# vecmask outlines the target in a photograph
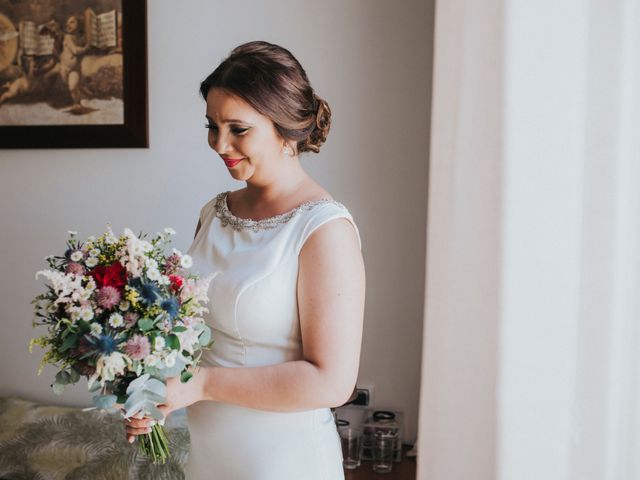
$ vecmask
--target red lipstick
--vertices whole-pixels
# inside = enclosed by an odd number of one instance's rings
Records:
[[[232,168],[242,161],[245,158],[235,158],[237,159],[226,157],[222,157],[223,160],[228,168]]]

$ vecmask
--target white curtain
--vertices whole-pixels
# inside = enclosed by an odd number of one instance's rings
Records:
[[[427,278],[419,438],[418,477],[429,480],[634,480],[640,478],[640,2],[636,0],[443,0],[436,3],[436,16],[427,252]]]

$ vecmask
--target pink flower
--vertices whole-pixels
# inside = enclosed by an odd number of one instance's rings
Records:
[[[75,262],[69,262],[65,270],[65,273],[70,274],[80,275],[84,275],[86,271],[84,267],[84,266],[79,263]]]
[[[136,360],[142,360],[150,354],[151,347],[148,339],[144,336],[138,335],[134,335],[134,337],[128,341],[125,347],[125,352],[131,359]]]
[[[129,328],[133,327],[136,323],[139,317],[135,312],[127,312],[124,316],[124,321],[127,328]]]
[[[180,266],[180,256],[176,254],[173,254],[167,258],[165,262],[164,271],[165,275],[170,275],[175,274],[178,270]]]
[[[107,310],[108,310],[119,304],[121,297],[120,293],[115,287],[109,286],[105,286],[107,287],[100,288],[97,293],[97,304]]]

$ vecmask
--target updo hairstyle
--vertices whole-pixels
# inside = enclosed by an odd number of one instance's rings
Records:
[[[262,41],[254,41],[237,46],[231,53],[200,85],[200,93],[205,100],[211,88],[220,88],[242,99],[261,114],[271,119],[283,139],[295,142],[297,153],[309,151],[318,153],[329,132],[331,120],[331,111],[327,102],[315,94],[304,69],[292,54],[285,48]]]

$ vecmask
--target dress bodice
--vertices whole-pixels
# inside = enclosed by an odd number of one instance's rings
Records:
[[[347,218],[357,228],[348,210],[340,203],[329,200],[307,202],[283,214],[261,220],[242,219],[233,215],[229,210],[226,199],[229,192],[223,192],[207,203],[202,209],[200,215],[201,227],[189,251],[194,261],[193,270],[203,276],[212,273],[219,272],[209,286],[210,312],[205,319],[212,329],[214,346],[202,356],[205,364],[224,366],[257,366],[274,364],[302,358],[302,350],[297,300],[298,256],[306,240],[314,230],[329,221],[338,218]]]

